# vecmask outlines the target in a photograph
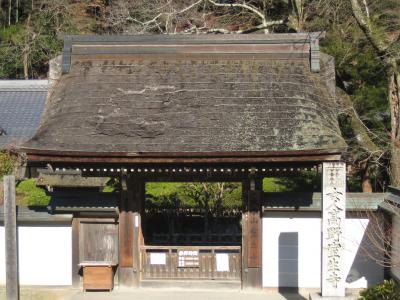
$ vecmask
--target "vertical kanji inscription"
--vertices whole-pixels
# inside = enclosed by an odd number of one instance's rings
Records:
[[[346,206],[346,182],[345,163],[339,162],[331,162],[327,163],[323,163],[323,175],[322,232],[322,296],[345,296],[345,289],[344,285],[345,281],[344,266],[345,255],[344,242],[344,229]]]

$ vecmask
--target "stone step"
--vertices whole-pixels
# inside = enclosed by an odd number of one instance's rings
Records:
[[[170,288],[189,289],[194,290],[192,289],[210,290],[214,289],[235,290],[241,290],[241,281],[225,280],[226,281],[220,280],[142,280],[140,284],[141,288],[163,288],[161,289]]]

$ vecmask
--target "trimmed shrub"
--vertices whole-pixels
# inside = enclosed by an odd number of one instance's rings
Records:
[[[384,282],[373,286],[367,289],[360,292],[360,296],[359,300],[399,300],[400,298],[400,290],[394,280],[385,280]]]

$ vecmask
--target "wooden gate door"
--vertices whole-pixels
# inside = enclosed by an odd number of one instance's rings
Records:
[[[106,222],[102,220],[97,221],[81,221],[80,225],[79,244],[79,252],[80,262],[87,261],[91,261],[100,262],[104,261],[118,263],[118,224],[112,221]]]

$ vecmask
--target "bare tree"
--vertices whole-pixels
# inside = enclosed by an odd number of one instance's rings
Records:
[[[364,231],[364,236],[359,246],[359,250],[361,255],[373,261],[377,264],[386,268],[400,267],[400,256],[399,252],[400,244],[396,241],[400,241],[400,207],[389,200],[384,200],[384,202],[379,205],[384,208],[385,212],[380,209],[376,211],[360,206],[354,214],[358,220],[359,219]],[[367,223],[363,221],[367,219]],[[355,241],[347,241],[351,243]]]
[[[12,6],[12,0],[8,0],[8,26],[11,26],[11,22]]]
[[[168,33],[172,34],[179,33],[196,33],[200,32],[207,33],[211,32],[232,33],[244,33],[259,30],[263,30],[268,33],[270,27],[284,23],[284,19],[274,20],[270,20],[267,14],[267,10],[252,4],[248,1],[228,3],[219,2],[214,0],[205,0],[189,1],[185,0],[179,1],[163,0],[159,0],[143,5],[139,8],[137,3],[131,3],[124,1],[118,1],[113,4],[110,11],[109,20],[113,28],[127,23],[132,24],[131,31],[138,33],[150,32],[154,31],[162,33]],[[233,10],[238,9],[244,11],[257,18],[257,24],[251,25],[244,29],[234,30],[223,28],[215,28],[213,22],[208,22],[207,17],[210,11],[210,7]],[[267,8],[265,1],[263,2]],[[140,14],[136,13],[140,10]]]
[[[358,145],[367,156],[362,159],[357,158],[357,161],[353,161],[353,165],[358,165],[358,168],[361,172],[361,179],[362,191],[370,193],[373,191],[371,180],[371,164],[379,165],[381,158],[386,154],[386,150],[376,144],[371,137],[376,137],[363,122],[356,110],[349,95],[341,89],[337,87],[336,90],[336,95],[342,108],[342,113],[346,114],[349,118],[351,127],[354,133],[355,139]]]
[[[391,162],[390,173],[392,185],[396,186],[400,186],[400,99],[400,35],[398,31],[394,32],[390,35],[386,32],[375,27],[370,17],[370,11],[366,1],[363,1],[364,9],[361,6],[358,0],[350,0],[353,14],[356,20],[358,25],[365,35],[369,42],[375,50],[376,54],[381,60],[383,64],[387,67],[388,87],[387,91],[389,104],[391,113],[391,131],[390,135],[391,147]]]

